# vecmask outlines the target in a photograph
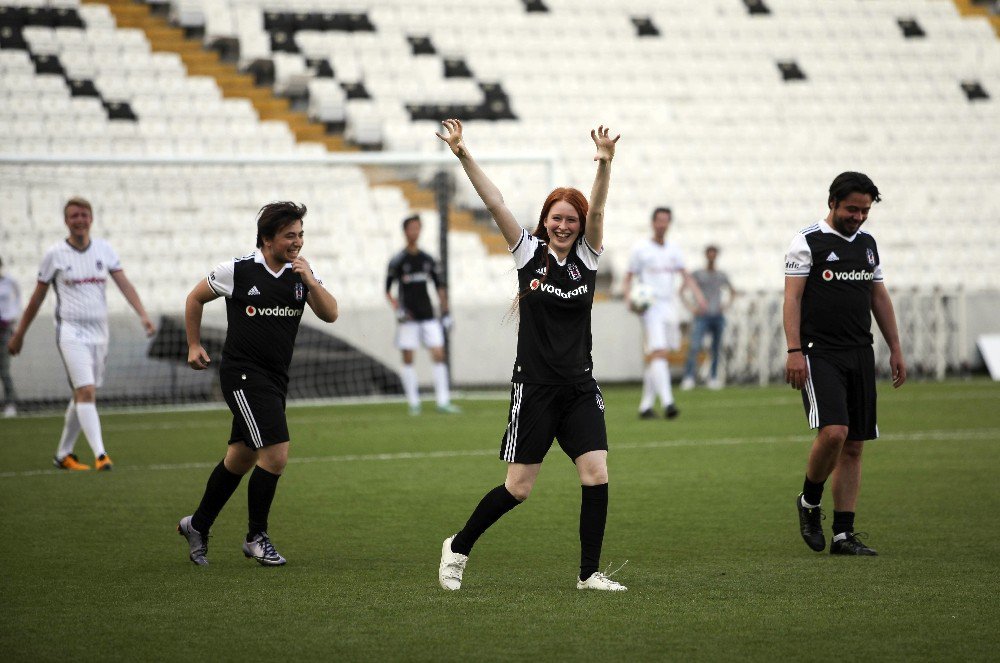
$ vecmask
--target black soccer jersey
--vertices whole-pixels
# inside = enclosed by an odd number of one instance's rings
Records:
[[[285,382],[294,347],[294,343],[304,310],[308,288],[287,263],[278,273],[271,272],[259,250],[251,255],[222,263],[208,275],[208,284],[216,294],[226,297],[228,329],[222,353],[223,365],[253,368],[273,375]]]
[[[544,243],[522,230],[522,237],[513,251],[518,275],[519,304],[519,323],[517,349],[512,381],[516,383],[558,384],[574,383],[593,377],[591,315],[594,297],[599,254],[581,237],[571,250],[564,264],[560,265]]]
[[[787,276],[803,277],[807,279],[801,302],[800,336],[804,354],[872,345],[873,340],[871,329],[871,300],[873,283],[883,281],[878,251],[874,237],[861,230],[851,237],[845,237],[834,230],[824,220],[803,230],[793,239],[786,258],[785,272]]]
[[[386,282],[386,292],[390,291],[394,281],[399,281],[397,302],[401,308],[407,312],[412,320],[419,321],[434,319],[434,312],[427,288],[428,282],[433,282],[435,288],[441,288],[441,281],[436,262],[433,257],[422,251],[412,254],[404,249],[392,258],[388,266]]]

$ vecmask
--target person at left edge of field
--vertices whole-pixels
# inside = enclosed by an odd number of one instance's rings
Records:
[[[257,220],[257,249],[250,255],[221,262],[187,295],[185,321],[188,345],[188,364],[195,370],[205,370],[212,361],[201,343],[201,322],[205,303],[225,297],[228,323],[219,372],[223,395],[233,415],[231,433],[225,458],[213,469],[199,505],[192,515],[181,518],[176,530],[188,540],[190,560],[198,565],[207,565],[208,536],[213,523],[245,475],[251,472],[248,487],[248,532],[242,545],[243,554],[265,566],[280,566],[287,562],[275,549],[267,533],[269,513],[279,479],[287,463],[290,438],[285,415],[289,367],[301,318],[306,303],[322,321],[332,323],[338,318],[338,304],[300,253],[304,242],[303,221],[307,207],[291,202],[272,202],[261,208]]]
[[[106,240],[91,237],[93,209],[89,201],[79,197],[68,199],[64,207],[64,221],[69,233],[68,237],[50,247],[42,258],[35,289],[28,301],[19,324],[8,342],[10,355],[20,354],[26,333],[37,314],[51,286],[58,300],[55,311],[56,345],[64,364],[73,394],[66,411],[64,426],[53,464],[58,468],[68,470],[89,470],[90,466],[80,463],[73,450],[81,429],[94,452],[96,470],[111,470],[113,466],[104,444],[100,420],[96,406],[97,391],[103,383],[109,336],[106,294],[107,276],[111,278],[138,315],[147,336],[153,336],[155,330],[134,287],[125,274],[118,255]]]
[[[3,417],[8,418],[16,416],[17,412],[16,403],[17,399],[14,385],[10,370],[10,356],[7,345],[21,311],[20,290],[16,281],[12,278],[4,275],[0,272],[0,377],[4,390],[4,402]],[[0,271],[3,265],[0,258]]]
[[[421,413],[416,370],[413,364],[415,351],[419,345],[427,346],[434,364],[433,373],[437,411],[447,414],[455,414],[461,411],[450,402],[449,380],[444,348],[444,329],[450,326],[446,285],[442,282],[435,259],[417,247],[423,224],[418,215],[412,215],[403,220],[402,228],[407,245],[389,261],[386,282],[386,297],[395,312],[398,323],[396,343],[402,354],[403,366],[401,377],[411,416]],[[436,319],[428,291],[428,282],[434,282],[441,308],[441,320]],[[397,298],[392,295],[393,281],[399,281]]]
[[[626,587],[599,570],[609,501],[607,456],[608,445],[603,396],[593,374],[592,345],[592,311],[600,257],[603,251],[605,208],[618,135],[612,139],[604,125],[590,131],[598,163],[589,201],[580,190],[563,186],[550,192],[542,206],[534,232],[523,229],[505,203],[501,192],[475,161],[464,142],[462,123],[454,118],[443,121],[444,133],[436,134],[456,156],[507,243],[517,270],[519,293],[515,300],[519,322],[507,429],[501,439],[500,458],[507,463],[505,481],[486,493],[472,512],[461,531],[443,540],[438,579],[441,587],[452,592],[461,588],[468,557],[480,536],[498,520],[528,498],[540,472],[542,463],[555,439],[575,465],[581,486],[579,521],[580,565],[575,584],[578,590],[625,591]]]

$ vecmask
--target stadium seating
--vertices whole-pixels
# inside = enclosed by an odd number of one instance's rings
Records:
[[[623,133],[609,202],[606,263],[619,283],[631,245],[648,234],[649,213],[656,204],[675,208],[673,235],[695,266],[706,243],[722,246],[721,264],[744,290],[781,288],[781,259],[792,233],[823,216],[825,191],[834,174],[850,169],[867,171],[885,192],[868,225],[880,240],[890,284],[905,286],[992,287],[1000,211],[1000,42],[985,20],[962,18],[950,0],[766,0],[767,14],[750,13],[742,0],[662,1],[545,0],[548,11],[526,11],[524,4],[507,0],[383,0],[360,12],[358,3],[313,0],[174,0],[168,4],[173,21],[203,35],[206,48],[235,41],[241,68],[271,67],[275,92],[301,100],[315,120],[343,128],[350,142],[387,149],[439,154],[435,118],[451,113],[468,119],[469,144],[476,153],[552,153],[559,163],[558,181],[588,191],[593,174],[589,129],[602,122]],[[13,274],[29,282],[42,247],[59,236],[60,203],[70,194],[87,195],[97,205],[98,232],[112,239],[154,311],[176,312],[188,287],[219,257],[251,248],[250,220],[259,204],[271,198],[300,199],[309,205],[307,252],[349,305],[380,307],[384,263],[399,244],[398,223],[410,207],[396,189],[373,187],[360,168],[304,163],[324,148],[297,142],[287,124],[260,119],[249,101],[224,97],[212,77],[190,75],[176,53],[152,52],[142,30],[117,27],[106,5],[74,1],[0,0],[0,123],[0,154],[54,158],[84,155],[210,157],[285,156],[288,165],[0,165],[0,242]],[[474,232],[451,237],[453,276],[471,287],[455,293],[455,303],[504,300],[511,294],[509,257],[489,254]],[[488,167],[521,223],[531,227],[551,182],[544,164],[528,161]],[[457,201],[475,209],[481,203],[459,173]],[[436,215],[427,213],[425,244],[436,247]],[[988,97],[970,100],[963,85],[975,83]],[[26,238],[20,228],[27,218],[38,236]]]

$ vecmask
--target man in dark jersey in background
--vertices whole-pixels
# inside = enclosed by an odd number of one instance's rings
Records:
[[[210,528],[246,473],[252,471],[248,485],[248,532],[242,547],[244,555],[266,566],[278,566],[287,562],[274,548],[267,533],[268,515],[278,481],[288,459],[289,436],[285,414],[289,367],[302,314],[307,303],[322,321],[332,323],[338,316],[338,302],[324,287],[300,253],[303,243],[302,221],[307,208],[291,202],[275,202],[264,206],[257,217],[257,250],[248,256],[222,262],[187,296],[185,317],[190,366],[196,370],[206,370],[211,360],[201,343],[201,323],[204,304],[220,297],[226,298],[228,328],[220,366],[220,380],[223,394],[234,417],[226,457],[214,468],[197,511],[181,519],[176,529],[189,542],[191,562],[207,566],[207,545]]]
[[[450,402],[448,369],[445,360],[443,327],[450,325],[446,285],[442,282],[435,259],[417,247],[422,226],[419,216],[414,215],[404,219],[402,227],[408,245],[389,261],[386,282],[386,296],[396,315],[399,324],[395,343],[402,353],[403,365],[401,377],[411,416],[420,414],[421,410],[416,370],[414,366],[414,351],[421,345],[429,349],[434,365],[433,374],[437,411],[451,415],[461,411]],[[440,303],[442,320],[437,320],[428,292],[428,286],[431,281],[435,285]],[[392,295],[393,281],[399,281],[397,298]]]
[[[878,189],[866,175],[847,171],[837,176],[830,186],[827,218],[797,233],[786,256],[783,320],[787,344],[786,382],[802,392],[810,428],[819,428],[808,459],[803,491],[796,499],[801,535],[811,550],[822,551],[825,547],[820,504],[825,481],[832,477],[834,512],[831,554],[875,556],[877,552],[863,543],[854,533],[855,510],[860,487],[863,441],[877,438],[875,372],[871,318],[873,314],[890,351],[889,361],[894,387],[899,388],[907,378],[892,302],[883,281],[881,262],[874,238],[861,229],[873,204],[881,199]]]

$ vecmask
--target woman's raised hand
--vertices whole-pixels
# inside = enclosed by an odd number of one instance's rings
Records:
[[[448,144],[449,147],[455,156],[460,157],[464,156],[466,153],[465,145],[463,141],[463,132],[461,120],[456,119],[445,119],[442,123],[445,130],[444,134],[435,132],[436,136]]]
[[[597,152],[593,161],[603,161],[610,162],[614,156],[616,144],[620,137],[620,134],[614,137],[613,139],[609,137],[609,129],[601,125],[595,130],[591,130],[591,136],[597,148]]]

